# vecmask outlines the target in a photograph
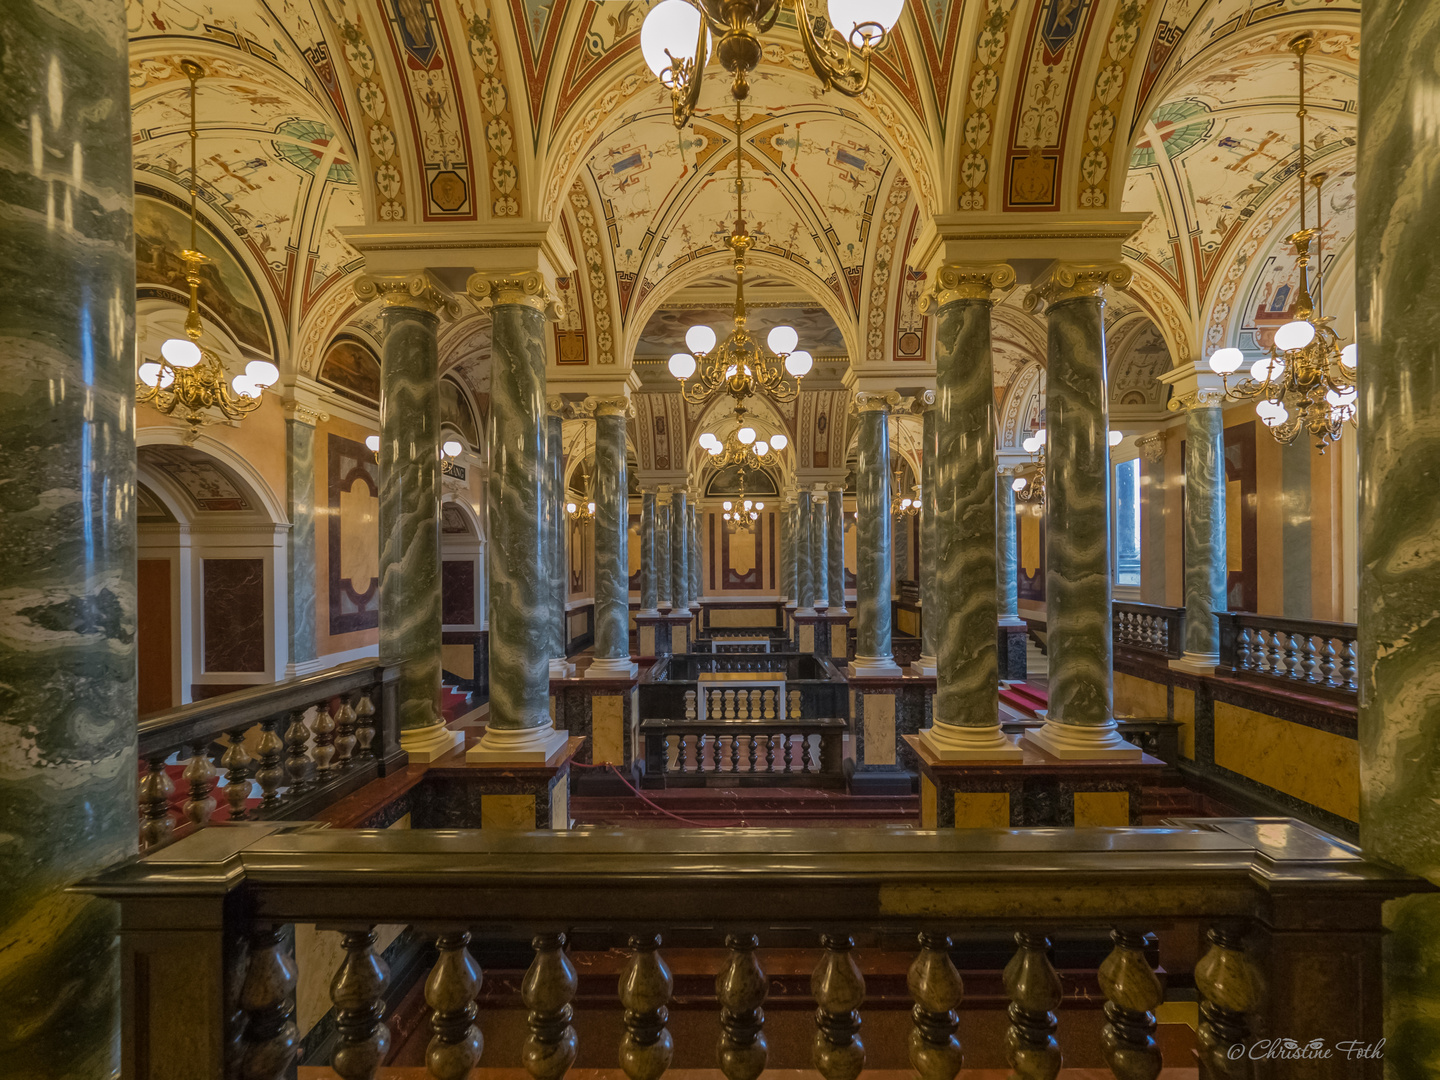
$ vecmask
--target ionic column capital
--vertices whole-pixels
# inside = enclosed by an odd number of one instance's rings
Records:
[[[386,308],[406,308],[436,315],[445,320],[458,318],[461,310],[458,298],[429,273],[424,271],[413,274],[366,274],[357,279],[354,285],[355,296],[364,304],[379,298]]]
[[[575,409],[578,415],[596,418],[603,417],[618,416],[629,419],[634,413],[633,404],[629,398],[623,395],[616,397],[605,397],[589,396]]]
[[[467,293],[482,310],[489,310],[496,305],[517,305],[529,307],[554,321],[564,316],[564,305],[551,291],[544,275],[536,271],[518,275],[493,275],[478,271],[467,280]]]
[[[1061,302],[1081,298],[1104,298],[1108,289],[1124,290],[1129,287],[1134,272],[1129,264],[1122,261],[1094,263],[1073,263],[1057,261],[1049,266],[1033,284],[1024,301],[1025,310],[1033,312],[1042,304],[1047,308]]]
[[[904,400],[898,391],[890,391],[882,393],[866,391],[860,391],[855,393],[852,406],[855,413],[878,412],[887,414],[899,408]]]
[[[1165,431],[1156,431],[1139,437],[1136,441],[1136,445],[1144,459],[1153,463],[1159,461],[1164,456],[1166,441]]]
[[[920,296],[918,305],[921,314],[929,314],[932,310],[957,301],[993,301],[993,292],[1013,286],[1016,279],[1015,270],[1007,263],[986,263],[968,264],[956,263],[941,265],[933,276],[931,284]]]
[[[1191,392],[1172,397],[1167,406],[1168,410],[1173,412],[1222,407],[1225,400],[1225,393],[1222,388],[1201,386]]]

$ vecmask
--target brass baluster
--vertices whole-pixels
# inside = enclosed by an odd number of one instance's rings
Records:
[[[296,976],[293,958],[284,949],[278,928],[271,928],[252,935],[245,977],[241,989],[239,1003],[247,1018],[240,1072],[241,1080],[280,1080],[288,1074],[296,1058],[299,1036],[294,1019],[294,1002]]]
[[[165,768],[166,755],[162,753],[147,758],[147,771],[140,781],[138,791],[141,814],[140,839],[142,846],[149,847],[164,843],[173,833],[173,824],[168,811],[168,802],[175,788]]]
[[[673,1041],[667,1027],[668,1015],[667,1005],[673,992],[673,976],[658,951],[661,943],[660,935],[635,935],[628,940],[632,956],[619,981],[619,999],[625,1010],[624,1017],[625,1032],[619,1049],[619,1064],[630,1080],[658,1080],[669,1067],[673,1054]]]
[[[1246,1045],[1250,1034],[1246,1016],[1258,1007],[1261,997],[1261,976],[1246,954],[1240,934],[1228,928],[1214,927],[1207,934],[1211,947],[1195,967],[1194,977],[1200,996],[1200,1074],[1203,1080],[1248,1080],[1252,1073],[1246,1052],[1231,1058],[1231,1047]]]
[[[388,965],[373,951],[377,937],[372,927],[362,931],[346,931],[342,936],[345,958],[336,973],[330,987],[338,1039],[331,1061],[331,1068],[344,1080],[372,1080],[390,1051],[391,1031],[383,1021],[385,1007],[382,996],[389,977]]]
[[[861,1020],[858,1010],[864,999],[866,982],[853,956],[854,941],[847,935],[827,935],[821,937],[825,952],[812,975],[811,992],[817,1003],[816,1022],[817,1029],[812,1051],[812,1063],[826,1080],[856,1080],[864,1066],[865,1054],[863,1043],[859,1036]]]
[[[922,1080],[954,1080],[962,1066],[963,1051],[957,1035],[959,1024],[958,1008],[963,998],[963,981],[950,956],[951,939],[946,935],[921,932],[919,936],[920,951],[908,970],[907,985],[914,1004],[912,1013],[913,1025],[909,1040],[909,1060]]]
[[[262,791],[261,812],[276,809],[280,804],[279,790],[285,774],[281,764],[280,754],[285,745],[277,733],[278,719],[271,718],[262,723],[262,735],[257,747],[260,757],[259,765],[254,777]]]
[[[1014,935],[1018,950],[1004,969],[1003,981],[1010,1000],[1009,1013],[1010,1023],[1006,1038],[1007,1060],[1020,1080],[1055,1080],[1061,1067],[1062,1057],[1055,1035],[1058,1026],[1055,1013],[1062,1001],[1062,985],[1048,955],[1049,939],[1043,935],[1023,931]]]
[[[1146,936],[1140,932],[1116,929],[1110,935],[1115,947],[1099,967],[1098,980],[1107,1002],[1104,1010],[1107,1021],[1102,1030],[1102,1048],[1116,1080],[1155,1080],[1162,1066],[1161,1056],[1153,1037],[1156,1026],[1153,1010],[1163,1002],[1163,990],[1143,951]]]
[[[182,776],[189,783],[188,796],[182,807],[185,817],[194,824],[201,827],[207,825],[216,807],[216,801],[211,793],[218,774],[208,755],[208,742],[202,741],[192,745],[191,755],[182,772]]]
[[[358,757],[365,759],[374,757],[373,743],[377,733],[374,723],[375,708],[369,694],[361,694],[354,708],[356,722],[355,733],[358,749]]]
[[[578,986],[577,973],[565,951],[566,937],[562,932],[536,935],[531,943],[536,955],[522,982],[521,995],[528,1012],[527,1022],[530,1030],[523,1047],[522,1059],[527,1072],[536,1080],[560,1080],[574,1063],[578,1050],[577,1036],[571,1023],[573,1016],[571,1003]]]
[[[483,1049],[483,1037],[474,1022],[478,1011],[475,1000],[482,982],[482,971],[467,949],[470,938],[469,932],[441,933],[437,939],[438,958],[425,983],[425,999],[432,1011],[431,1019],[432,1037],[426,1050],[426,1063],[429,1075],[437,1080],[463,1080],[479,1062]]]
[[[239,821],[248,818],[246,807],[251,788],[248,770],[253,759],[244,747],[245,730],[239,729],[227,733],[229,744],[221,758],[221,766],[226,769],[226,781],[225,796],[230,809],[230,820]]]
[[[285,762],[285,769],[290,779],[290,795],[293,796],[311,786],[308,774],[312,759],[308,746],[311,732],[304,719],[305,709],[292,711],[290,725],[287,729],[284,737],[287,754]]]
[[[763,1004],[767,995],[767,981],[755,955],[759,939],[753,935],[729,935],[725,938],[730,960],[716,978],[716,995],[721,1007],[720,1019],[721,1035],[717,1047],[717,1060],[726,1080],[756,1080],[764,1070],[768,1056],[768,1046],[763,1032],[764,1020]]]
[[[335,742],[335,733],[338,727],[337,721],[330,711],[326,703],[315,707],[315,718],[312,728],[314,736],[313,756],[317,778],[322,774],[327,773],[331,770],[336,753]]]

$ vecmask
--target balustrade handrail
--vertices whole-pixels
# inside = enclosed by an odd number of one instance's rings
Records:
[[[1350,622],[1300,619],[1238,611],[1215,612],[1218,619],[1231,621],[1237,626],[1264,629],[1276,629],[1282,632],[1347,639],[1355,639],[1358,625]]]
[[[1358,690],[1356,624],[1344,622],[1296,619],[1245,612],[1219,612],[1219,670],[1248,679],[1262,680],[1268,684],[1288,685],[1337,700],[1353,701]]]
[[[1173,607],[1141,602],[1112,600],[1112,612],[1125,612],[1170,617],[1184,617],[1186,610],[1183,606],[1179,607]]]
[[[1174,607],[1127,601],[1112,601],[1112,624],[1115,647],[1175,659],[1183,655],[1186,610],[1182,607]]]

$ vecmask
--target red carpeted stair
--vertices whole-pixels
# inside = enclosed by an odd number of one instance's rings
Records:
[[[1002,684],[999,691],[1000,700],[1005,704],[1029,716],[1035,716],[1037,712],[1048,710],[1048,696],[1044,690],[1030,683]]]
[[[448,685],[441,685],[441,710],[443,718],[447,724],[456,720],[470,712],[471,708],[467,694]]]

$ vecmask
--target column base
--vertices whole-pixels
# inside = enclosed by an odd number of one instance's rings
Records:
[[[800,618],[804,618],[808,617],[813,618],[816,614],[816,610],[812,607],[796,607],[792,613],[792,617]]]
[[[544,763],[568,744],[568,732],[556,730],[548,719],[545,726],[517,730],[489,728],[481,739],[466,752],[466,761],[470,763]]]
[[[999,618],[998,625],[1002,627],[1026,627],[1027,623],[1017,615],[1007,615]]]
[[[427,765],[450,753],[458,746],[463,745],[464,737],[463,732],[449,730],[442,722],[424,728],[402,731],[400,735],[400,747],[409,754],[410,763]]]
[[[661,614],[660,610],[657,608],[638,611],[635,616],[637,619],[642,618],[659,618]]]
[[[588,679],[635,679],[638,675],[638,665],[627,658],[595,658],[585,672],[583,678]]]
[[[973,728],[937,723],[917,733],[919,741],[940,761],[1022,761],[1023,752],[1014,739],[1003,734],[999,724],[982,728]]]
[[[1219,663],[1219,653],[1199,653],[1186,651],[1181,658],[1170,660],[1168,664],[1170,669],[1200,676],[1208,676],[1213,675]]]
[[[897,677],[903,675],[903,671],[894,661],[893,656],[870,657],[857,655],[854,660],[847,667],[847,675],[861,677]]]
[[[1141,748],[1120,737],[1113,719],[1101,727],[1084,727],[1064,724],[1048,719],[1040,729],[1027,732],[1023,738],[1035,747],[1060,760],[1083,760],[1138,761],[1144,756]]]
[[[938,661],[936,657],[922,654],[915,663],[911,664],[909,669],[911,673],[920,676],[933,677],[937,676],[937,669]]]
[[[575,670],[575,666],[564,659],[552,658],[549,661],[549,676],[551,680],[573,678]]]

